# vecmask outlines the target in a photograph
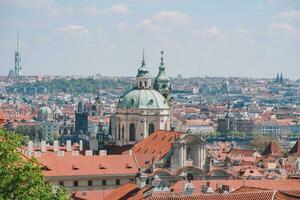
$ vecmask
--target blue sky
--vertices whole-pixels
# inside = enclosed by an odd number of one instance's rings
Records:
[[[165,63],[168,75],[173,76],[181,74],[186,77],[195,76],[232,76],[255,77],[274,77],[277,72],[283,72],[284,76],[294,79],[300,79],[300,0],[169,0],[87,1],[74,0],[70,1],[40,0],[0,0],[0,74],[6,75],[13,65],[17,31],[20,30],[23,74],[64,75],[78,74],[87,75],[99,73],[103,75],[128,76],[135,76],[140,63],[143,48],[146,49],[147,65],[152,76],[156,75],[160,60],[160,49],[165,50]]]

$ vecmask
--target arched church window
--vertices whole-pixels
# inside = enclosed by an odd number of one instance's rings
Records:
[[[191,160],[192,159],[192,155],[190,154],[192,154],[192,150],[191,146],[187,146],[186,151],[186,158],[187,160]]]
[[[148,129],[148,135],[150,136],[154,131],[154,124],[152,123],[150,123]]]
[[[129,129],[129,140],[131,141],[135,141],[135,124],[131,123]]]
[[[124,140],[124,124],[122,127],[122,140]]]
[[[144,82],[145,87],[147,87],[147,81]]]

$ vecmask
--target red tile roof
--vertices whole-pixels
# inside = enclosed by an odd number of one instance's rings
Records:
[[[127,199],[132,196],[140,190],[140,188],[138,188],[136,184],[131,183],[127,183],[119,187],[111,192],[110,195],[107,196],[103,199],[106,200],[116,200]]]
[[[275,193],[274,191],[261,191],[257,192],[241,193],[223,194],[219,194],[203,195],[183,196],[172,196],[174,197],[168,196],[153,196],[146,199],[153,200],[273,200],[273,197]]]
[[[289,152],[290,155],[300,155],[300,140],[298,140],[293,147]]]
[[[273,190],[299,190],[300,188],[300,181],[298,180],[288,180],[290,179],[282,180],[265,180],[267,179],[259,180],[244,180],[234,179],[232,180],[192,180],[191,183],[195,186],[196,190],[195,190],[194,194],[201,194],[200,190],[201,186],[206,184],[206,182],[210,182],[210,187],[215,191],[217,188],[217,184],[226,185],[230,187],[232,191],[236,190],[242,187],[242,186],[253,187],[264,189]],[[175,193],[182,193],[182,189],[183,187],[184,181],[178,181],[178,182],[174,184],[171,188],[173,189]]]
[[[93,190],[91,191],[79,191],[75,192],[72,196],[72,199],[77,200],[104,200],[106,196],[107,196],[113,191],[111,190]]]
[[[46,176],[74,176],[111,175],[134,175],[138,172],[138,168],[133,156],[127,155],[117,155],[95,156],[82,156],[84,155],[73,156],[71,152],[65,152],[63,156],[59,156],[54,153],[50,154],[42,155],[41,157],[37,157],[38,162],[47,167],[50,170],[44,170],[43,173]]]
[[[131,150],[137,161],[140,167],[146,167],[154,161],[157,160],[161,160],[170,150],[175,139],[179,137],[182,133],[173,131],[158,130],[143,140],[133,146]]]
[[[249,156],[249,157],[253,155],[256,151],[254,150],[249,150],[234,148],[232,148],[228,153],[232,155],[240,155]]]
[[[282,154],[280,149],[274,140],[271,140],[269,144],[262,154],[262,155],[267,156],[281,156]]]

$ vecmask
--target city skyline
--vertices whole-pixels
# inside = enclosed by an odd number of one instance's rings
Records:
[[[187,0],[171,0],[162,2],[155,0],[103,1],[99,2],[87,1],[73,1],[69,3],[54,1],[22,1],[16,0],[12,1],[0,0],[0,6],[1,16],[0,25],[3,29],[0,34],[0,75],[7,75],[9,70],[14,67],[14,54],[16,47],[17,33],[20,29],[23,75],[90,75],[99,73],[105,76],[133,76],[141,61],[142,49],[146,47],[146,63],[152,77],[157,73],[160,61],[160,50],[165,50],[165,64],[170,76],[174,77],[181,73],[185,77],[222,76],[259,77],[274,78],[278,72],[282,72],[285,78],[299,79],[300,70],[299,65],[300,43],[300,2],[290,0],[254,1],[249,2],[239,1],[218,1],[202,2]]]

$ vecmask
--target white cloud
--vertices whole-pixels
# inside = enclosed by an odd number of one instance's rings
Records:
[[[216,28],[218,27],[212,26],[214,27],[211,27],[205,30],[203,33],[204,38],[215,37],[219,38],[223,38],[223,34],[221,33],[220,29]]]
[[[73,7],[68,5],[64,5],[60,4],[53,0],[4,0],[1,2],[12,5],[20,9],[31,10],[36,10],[44,12],[48,16],[52,17],[56,17],[61,16],[67,13],[74,11]]]
[[[248,30],[244,29],[234,29],[233,31],[237,33],[245,34],[248,33]]]
[[[281,30],[287,33],[294,33],[298,30],[289,24],[287,23],[272,23],[272,26],[273,28]]]
[[[95,3],[88,5],[84,7],[83,8],[84,12],[94,15],[99,14],[101,13],[99,9],[96,7]]]
[[[78,25],[68,25],[64,27],[61,27],[57,28],[57,31],[63,32],[68,34],[70,35],[77,36],[85,34],[89,33],[88,32],[88,31],[84,26]]]
[[[105,9],[101,9],[97,7],[95,3],[88,5],[83,8],[83,11],[89,14],[95,15],[102,14],[113,14],[124,15],[129,13],[128,8],[125,4],[117,4],[113,5],[110,7]]]
[[[293,11],[285,11],[281,12],[276,16],[280,19],[288,21],[300,21],[300,11],[295,10]]]
[[[112,6],[111,7],[109,10],[111,13],[118,14],[128,14],[128,9],[126,5],[124,4],[116,4]]]
[[[128,28],[128,24],[125,22],[123,21],[117,24],[117,30],[122,31],[126,30]]]
[[[148,18],[144,19],[140,22],[137,24],[137,28],[147,31],[155,32],[159,32],[165,30],[166,30],[172,26],[184,25],[185,24],[190,20],[190,18],[187,14],[177,11],[161,11],[157,13]]]

